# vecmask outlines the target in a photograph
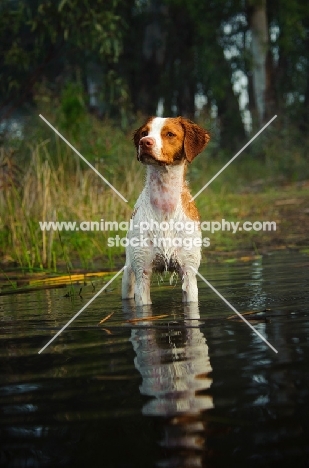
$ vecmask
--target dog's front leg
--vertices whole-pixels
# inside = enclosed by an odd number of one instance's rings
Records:
[[[136,269],[135,274],[135,287],[134,294],[136,305],[139,306],[147,305],[152,303],[150,295],[150,285],[152,270],[151,266],[149,264],[148,266],[144,265]]]
[[[150,296],[150,284],[152,269],[150,266],[146,267],[143,262],[139,262],[134,269],[131,265],[127,264],[127,268],[124,270],[122,282],[122,299],[131,299],[135,298],[136,305],[140,306],[152,303]]]
[[[194,302],[198,302],[198,290],[196,276],[195,272],[192,270],[190,266],[189,267],[185,267],[183,270],[182,285],[182,302],[187,303]]]
[[[182,284],[182,302],[187,303],[194,302],[198,302],[198,289],[197,284],[196,275],[195,271],[197,271],[199,267],[201,258],[201,254],[200,249],[196,248],[189,251],[183,251],[179,253],[179,261],[181,266]]]
[[[122,281],[122,299],[133,299],[134,297],[134,286],[135,282],[134,273],[131,266],[130,262],[126,261],[126,268],[124,271]]]
[[[150,284],[153,266],[152,263],[154,255],[151,241],[146,239],[142,247],[140,246],[134,247],[132,251],[132,268],[134,273],[135,279],[134,295],[135,301],[137,306],[152,304],[150,296]]]

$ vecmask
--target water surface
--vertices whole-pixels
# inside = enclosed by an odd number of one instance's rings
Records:
[[[309,467],[309,375],[308,368],[309,346],[309,258],[295,253],[270,255],[244,264],[204,265],[199,272],[240,312],[254,312],[250,323],[279,351],[276,355],[242,320],[228,318],[234,313],[203,282],[199,281],[200,304],[188,307],[181,304],[180,284],[161,283],[158,277],[153,279],[152,293],[153,305],[139,310],[128,301],[122,305],[118,280],[86,309],[41,355],[37,353],[52,337],[95,294],[90,287],[83,289],[82,297],[64,298],[64,290],[56,289],[0,297],[1,343],[0,408],[0,467],[102,467],[106,468],[191,467]],[[99,322],[110,314],[114,314],[99,326]],[[165,316],[152,321],[149,316]],[[136,322],[127,322],[133,318],[144,319]]]

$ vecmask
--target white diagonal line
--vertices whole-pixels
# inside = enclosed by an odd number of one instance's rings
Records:
[[[191,266],[192,270],[213,290],[236,314],[257,334],[275,353],[278,353],[278,351],[256,330],[239,312],[221,295],[204,277],[195,269]]]
[[[270,124],[277,116],[278,115],[276,115],[272,117],[269,122],[262,127],[249,142],[248,141],[244,147],[235,155],[233,157],[227,164],[220,169],[216,175],[212,177],[212,179],[205,184],[190,201],[192,202],[196,197],[216,179],[234,160],[243,152],[245,148],[249,146],[253,140],[257,138]]]
[[[55,127],[53,127],[40,113],[39,117],[43,120],[44,120],[47,125],[54,130],[55,133],[62,138],[73,151],[90,167],[92,168],[92,169],[113,191],[126,202],[129,202],[123,196],[108,180],[104,178],[100,172],[84,157],[75,149],[75,147],[66,140]]]
[[[38,353],[39,355],[43,351],[61,334],[63,330],[69,326],[88,306],[90,304],[101,294],[101,292],[105,290],[119,275],[123,272],[126,267],[125,265],[116,275],[114,275],[112,279],[102,287],[100,291],[96,293],[86,305],[80,309],[80,311],[73,316],[61,330],[57,332],[54,336]]]

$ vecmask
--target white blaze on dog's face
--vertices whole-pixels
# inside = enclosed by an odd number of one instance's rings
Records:
[[[147,122],[134,133],[134,142],[137,149],[137,157],[143,164],[158,165],[174,165],[186,161],[191,162],[197,154],[201,152],[209,141],[209,134],[199,126],[188,120],[181,117],[171,118],[151,117]]]

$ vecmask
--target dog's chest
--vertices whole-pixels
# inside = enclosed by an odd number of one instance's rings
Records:
[[[164,215],[169,216],[174,212],[181,202],[181,194],[183,186],[183,167],[175,167],[165,172],[153,170],[149,172],[147,179],[147,190],[149,194],[149,199],[152,209],[164,216]]]

